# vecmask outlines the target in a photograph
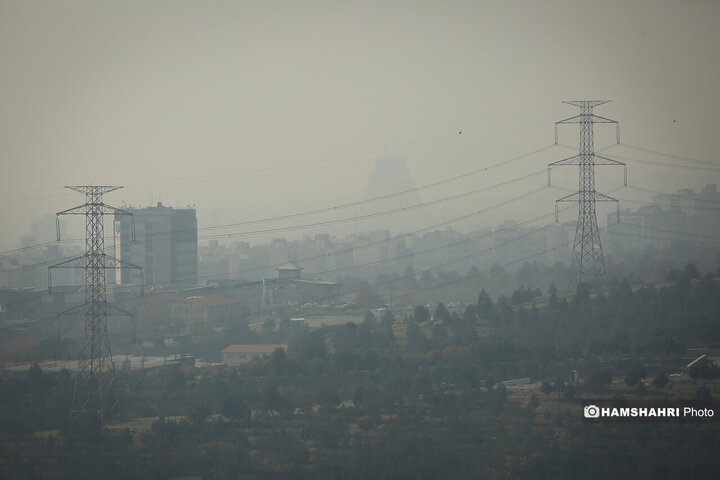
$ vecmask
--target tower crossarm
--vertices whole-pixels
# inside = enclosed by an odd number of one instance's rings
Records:
[[[594,162],[592,162],[596,165],[607,165],[626,166],[626,164],[622,162],[613,159],[597,154],[593,154]]]
[[[594,195],[593,196],[593,200],[596,202],[614,202],[619,203],[619,200],[616,199],[608,195],[595,191],[591,193]]]
[[[85,186],[66,186],[64,187],[78,192],[87,195],[103,195],[110,192],[123,188],[122,186],[96,185],[97,186],[90,185]]]
[[[134,242],[135,238],[135,227],[133,214],[129,211],[125,210],[105,204],[101,201],[97,202],[91,203],[90,202],[56,213],[56,221],[57,241],[61,241],[60,234],[59,216],[64,215],[73,215],[98,216],[114,214],[115,215],[126,215],[130,216],[131,230],[131,237]],[[66,187],[74,189],[73,187]]]
[[[106,309],[107,307],[106,314],[109,315],[135,316],[132,313],[112,303],[108,302],[106,302]]]
[[[90,306],[84,303],[72,307],[58,313],[57,312],[57,316],[76,315],[83,315],[87,313]],[[106,309],[106,315],[112,315],[133,316],[132,313],[110,302],[104,301],[103,303]]]
[[[625,168],[624,181],[627,186],[627,165],[624,163],[604,156],[592,153],[591,155],[576,155],[548,164],[547,172],[548,180],[548,186],[551,186],[551,169],[554,167],[580,165],[587,163],[594,165],[624,166]]]
[[[563,103],[575,106],[579,108],[587,107],[591,108],[611,102],[608,100],[572,100],[570,101],[563,101]]]
[[[116,258],[116,257],[105,254],[103,254],[104,268],[109,269],[122,268],[126,268],[142,270],[142,267],[134,264],[127,261]]]
[[[574,193],[568,195],[564,197],[562,197],[556,200],[556,203],[563,202],[578,202],[580,198],[580,192],[572,192]]]
[[[78,206],[56,213],[57,216],[64,215],[86,215],[89,208],[89,204],[85,204]]]
[[[618,124],[618,121],[610,119],[593,114],[580,114],[575,116],[562,120],[555,122],[556,125],[562,124],[585,123],[607,123]]]
[[[88,305],[84,303],[82,304],[76,305],[72,307],[58,313],[57,314],[58,317],[62,316],[71,315],[76,315],[83,314],[83,315],[87,313]]]
[[[84,259],[88,256],[86,254],[82,254],[52,265],[48,267],[49,269],[64,268],[85,268],[85,265],[80,266],[68,265],[72,263],[82,259]]]
[[[108,215],[110,214],[119,215],[132,215],[132,213],[128,211],[102,203],[86,203],[57,213],[56,215],[86,215],[92,208],[99,214]]]
[[[570,157],[548,164],[548,169],[549,169],[555,166],[560,166],[579,165],[582,160],[582,155],[575,155]]]
[[[140,280],[140,294],[144,296],[144,281],[143,268],[130,262],[123,260],[117,258],[103,253],[103,264],[105,269],[132,269],[139,270]]]

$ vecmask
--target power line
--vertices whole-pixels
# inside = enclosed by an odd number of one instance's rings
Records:
[[[0,255],[3,255],[15,253],[27,250],[55,244],[58,242],[56,241],[48,241],[37,244],[25,246],[0,252]]]
[[[309,257],[306,257],[296,260],[297,264],[321,258],[362,249],[416,235],[422,232],[458,222],[514,202],[526,198],[542,191],[547,190],[547,187],[542,187],[533,191],[525,193],[510,199],[487,207],[483,209],[432,225],[406,233],[400,234],[389,238],[356,245]],[[283,265],[288,262],[280,262],[280,263],[247,269],[242,270],[225,274],[220,274],[201,277],[199,278],[209,278],[234,274],[244,274],[269,268],[277,267]],[[308,275],[309,276],[315,276],[330,272],[321,272]]]
[[[634,224],[623,224],[625,225],[629,225],[635,228],[640,228],[644,230],[651,230],[663,233],[672,233],[678,235],[683,235],[703,237],[709,240],[701,243],[715,243],[720,244],[720,236],[697,234],[693,234],[665,229],[649,227],[646,227]],[[679,242],[690,242],[690,239],[664,238],[617,230],[612,230],[607,233],[613,235],[622,235],[643,238],[656,241]]]
[[[384,200],[436,187],[445,184],[458,181],[511,163],[552,148],[556,145],[548,145],[528,153],[484,167],[441,180],[417,187],[368,199],[336,205],[319,209],[311,210],[273,217],[197,228],[197,231],[201,231],[235,227],[286,220],[300,217],[330,212]],[[339,223],[357,219],[383,215],[414,208],[418,208],[452,200],[484,191],[484,189],[478,189],[456,196],[446,197],[430,202],[412,205],[403,208],[382,212],[378,212],[359,217],[355,217],[334,221]],[[506,183],[498,184],[487,188],[492,189],[539,174],[537,172],[510,180]],[[156,232],[151,235],[166,235],[170,233],[182,233],[190,230],[175,230],[166,232]],[[274,232],[279,230],[274,229],[246,232],[250,234]],[[319,225],[318,224],[308,224],[288,228],[305,228]],[[205,236],[197,238],[214,238],[226,236],[228,234],[219,234],[212,236]]]
[[[551,216],[551,214],[545,214],[523,222],[518,223],[511,227],[501,228],[489,233],[485,233],[475,236],[462,239],[458,241],[425,250],[362,264],[355,265],[309,274],[305,277],[314,277],[327,274],[385,263],[440,250],[444,248],[448,248],[476,240],[526,224],[534,222]],[[349,251],[372,246],[376,244],[389,242],[405,236],[413,235],[418,232],[436,227],[430,226],[409,234],[402,234],[395,237],[348,248],[297,260],[298,263]],[[543,187],[534,191],[526,193],[509,200],[504,201],[486,208],[480,211],[460,217],[462,219],[466,218],[470,215],[481,213],[497,208],[547,189],[549,187]],[[225,273],[205,276],[200,278],[208,278],[223,277],[228,275],[241,274],[282,265],[287,262],[283,262],[275,265],[265,266]]]
[[[635,190],[662,195],[679,198],[686,199],[697,202],[706,203],[713,203],[720,204],[720,200],[716,200],[707,198],[697,197],[690,196],[678,193],[669,193],[651,189],[641,187],[633,185],[627,185],[627,187]],[[693,207],[696,208],[704,208],[702,207]]]
[[[692,170],[713,171],[720,171],[720,166],[711,167],[695,166],[676,164],[669,163],[644,160],[639,159],[620,155],[605,154],[613,159],[618,159],[630,162],[640,163],[654,166],[671,168]]]
[[[153,237],[180,233],[221,229],[272,222],[331,212],[384,200],[436,187],[468,178],[520,160],[552,148],[557,145],[551,144],[527,153],[477,169],[417,187],[368,199],[284,215],[253,220],[201,227],[194,230],[182,229],[163,232],[154,232],[146,236]],[[383,212],[379,212],[359,217],[337,220],[332,222],[339,223],[348,222],[352,220],[370,218],[414,208],[419,208],[482,192],[482,188],[458,196],[445,198],[430,202],[412,205],[404,208]],[[54,243],[47,242],[41,244],[23,247],[0,253],[0,255],[22,251]],[[318,223],[285,228],[285,230],[306,228],[316,226],[321,226],[330,223]],[[229,234],[217,234],[208,236],[200,236],[199,239],[218,238],[230,236]],[[248,232],[247,234],[266,233],[284,230],[271,229]],[[70,239],[63,242],[80,242],[82,239]],[[518,181],[538,173],[534,173],[517,179]],[[242,232],[231,235],[242,235],[247,233]],[[129,237],[123,235],[120,239],[128,239]],[[505,183],[498,186],[509,184]]]
[[[499,267],[506,267],[570,245],[570,241],[568,241],[547,249],[516,259],[503,263]],[[477,252],[446,262],[429,267],[429,270],[438,270],[452,264],[457,263],[493,250],[494,245]],[[41,324],[55,319],[55,316],[16,325],[11,325],[0,327],[0,331],[22,328]],[[412,290],[415,292],[441,288],[450,284],[467,280],[467,276],[441,284],[435,284],[428,287]],[[377,286],[370,285],[358,289],[344,292],[322,298],[325,300],[355,293],[371,289]],[[599,229],[613,235],[622,235],[652,239],[657,238],[626,232],[618,232],[604,227]],[[178,338],[184,336],[196,336],[207,335],[211,333],[194,333],[186,335],[139,339],[137,341],[143,341],[168,338]],[[376,262],[345,268],[347,269],[360,268],[379,263],[386,263],[400,258],[394,257]],[[552,212],[515,225],[517,226],[525,224],[552,216]],[[537,233],[538,229],[511,239],[510,242],[517,241]],[[680,234],[687,234],[687,232],[682,232],[666,229],[652,229],[667,233]],[[486,235],[492,235],[513,228],[509,227],[505,229],[499,229]],[[699,234],[691,234],[695,236],[717,239],[717,236],[710,236]],[[261,283],[259,282],[249,282],[237,286],[247,286]],[[456,245],[457,241],[442,247],[435,247],[439,249]],[[395,297],[397,298],[409,295],[409,293],[401,293]],[[170,292],[159,292],[151,296],[166,294]],[[123,299],[130,300],[140,298],[136,296]],[[327,272],[319,272],[308,276],[320,275]],[[568,210],[573,207],[566,207],[562,210]],[[126,346],[133,343],[129,343],[119,346]],[[665,240],[675,240],[673,239],[661,239]],[[230,288],[228,287],[216,287],[220,288]],[[634,224],[626,224],[635,226]]]
[[[142,185],[147,184],[172,185],[191,184],[206,181],[210,182],[228,178],[228,176],[243,179],[269,175],[273,175],[339,167],[376,161],[377,155],[386,153],[387,147],[376,147],[364,151],[332,156],[325,159],[313,160],[297,163],[288,163],[241,172],[237,172],[201,179],[194,177],[190,180],[183,180],[175,182],[166,182],[150,180],[132,182],[125,182],[125,185]],[[453,134],[432,139],[414,140],[395,146],[396,149],[402,149],[425,143],[437,143],[428,147],[415,148],[407,153],[415,153],[430,150],[436,150],[457,144],[458,136]],[[48,192],[56,192],[56,194],[47,196],[47,198],[64,196],[61,189],[53,188],[48,188],[33,191],[6,193],[0,193],[0,197],[7,197],[42,194]],[[361,156],[372,155],[372,157],[360,160],[321,164],[322,162],[331,162],[335,159],[341,159]],[[475,135],[466,131],[462,136],[463,140],[487,138],[491,134]],[[536,125],[545,121],[536,121],[501,131],[515,131]],[[503,120],[487,122],[479,126],[484,127],[496,125],[513,120],[514,117],[509,117]],[[293,170],[291,167],[322,164],[305,169],[300,168]],[[239,177],[236,175],[248,175]]]
[[[469,277],[465,276],[453,280],[425,287],[418,287],[403,293],[397,294],[394,298],[401,298],[424,291],[439,289],[457,283],[469,281]],[[505,263],[499,266],[504,268],[517,263],[529,261],[528,260],[558,249],[569,246],[570,240],[554,247],[519,258]],[[366,286],[353,290],[327,296],[320,299],[320,301],[326,301],[335,298],[359,293],[363,291],[371,290],[378,287],[378,284]],[[191,337],[195,337],[214,334],[214,332],[198,332],[185,334],[147,339],[142,339],[142,341],[151,341],[175,338]],[[431,270],[438,269],[461,260],[455,260],[441,265],[429,268]],[[490,247],[471,256],[476,256],[481,253],[485,253],[495,247]],[[510,241],[515,241],[533,234],[531,232]],[[231,331],[244,328],[244,326],[223,330],[225,331]],[[228,319],[215,322],[219,323],[234,319]],[[242,317],[237,317],[233,318],[238,320]],[[492,268],[485,271],[491,272]],[[132,345],[128,342],[125,346]],[[465,259],[471,257],[467,256]]]
[[[420,203],[385,211],[333,220],[290,226],[231,233],[206,235],[197,237],[202,239],[217,238],[225,238],[237,236],[272,233],[343,223],[351,222],[361,220],[400,213],[421,208],[451,201],[485,192],[499,188],[528,179],[541,174],[546,173],[544,169],[532,173],[496,184],[489,186],[476,189],[466,192],[426,202]]]
[[[405,297],[413,293],[441,288],[445,287],[451,284],[469,280],[466,276],[439,284],[434,284],[428,287],[416,288],[409,292],[401,293],[395,297],[400,298]],[[571,243],[568,241],[554,247],[523,257],[505,263],[499,266],[504,267],[528,260],[552,251],[568,246]],[[217,334],[214,332],[197,332],[184,334],[150,338],[143,338],[138,341],[151,341],[203,336]],[[378,284],[365,286],[357,289],[322,297],[319,301],[326,301],[335,298],[359,293],[363,291],[370,290],[377,288]],[[479,252],[439,265],[430,268],[429,270],[435,270],[459,261],[493,250],[495,247],[489,247]],[[526,233],[509,241],[514,242],[538,232],[536,231]],[[218,320],[214,324],[225,323],[229,321],[242,319],[244,317],[232,317],[234,318]],[[244,326],[239,326],[234,328],[222,330],[225,332],[245,328]],[[127,343],[120,346],[127,346],[132,345],[132,343]],[[567,210],[572,207],[566,207]],[[545,217],[553,215],[549,214]]]
[[[659,151],[637,146],[632,145],[625,143],[621,142],[618,144],[635,150],[641,151],[679,160],[715,166],[716,167],[720,166],[717,162],[708,161],[704,160],[700,160],[688,157],[678,155],[670,154]]]
[[[328,212],[346,208],[358,206],[395,197],[413,193],[457,181],[503,166],[549,149],[554,147],[554,145],[549,145],[525,154],[481,168],[421,186],[364,200],[342,204],[324,208],[280,216],[256,220],[240,222],[203,228],[199,230],[233,227],[275,221]]]
[[[466,192],[438,199],[431,201],[385,211],[368,214],[364,215],[291,226],[262,229],[250,231],[198,236],[199,239],[228,238],[238,236],[271,233],[344,223],[400,213],[407,211],[421,208],[451,201],[503,187],[528,179],[541,174],[546,170],[540,170],[535,172],[492,185]],[[0,270],[0,274],[15,271],[46,265],[54,261],[72,258],[72,256],[67,256],[23,266]],[[153,237],[169,234],[162,232],[157,232],[145,236],[148,237]],[[160,239],[159,241],[169,242],[171,239]],[[174,233],[184,231],[190,231],[188,230],[179,230]],[[112,247],[108,247],[109,252]],[[219,228],[217,227],[207,227],[210,228]]]
[[[421,251],[366,263],[324,271],[306,275],[305,278],[321,275],[371,266],[391,262],[400,259],[433,252],[448,248],[472,241],[495,235],[506,231],[513,230],[519,226],[526,225],[547,218],[551,217],[554,213],[549,213],[516,224],[512,226],[498,229],[472,237],[453,242]],[[54,320],[57,317],[53,316],[44,319],[0,328],[0,331],[15,328],[22,328],[43,323]],[[474,253],[463,258],[463,260],[492,250],[495,247],[490,247]],[[122,300],[123,302],[139,299],[142,295],[134,295],[136,296],[127,297]],[[144,296],[151,297],[174,293],[172,292],[160,292]],[[510,240],[512,242],[525,237],[535,232],[529,232],[525,234]],[[250,282],[241,284],[240,286],[258,285],[262,282]],[[447,264],[442,264],[439,266],[429,268],[431,269],[441,268]],[[461,260],[455,260],[447,263],[448,264],[455,263]],[[524,194],[516,199],[527,196],[529,194]],[[231,288],[226,286],[216,288]],[[363,287],[359,292],[369,287]],[[244,271],[230,273],[243,273]],[[349,293],[344,291],[343,295]],[[24,301],[18,301],[17,303],[21,303]],[[543,190],[547,188],[543,186]]]
[[[663,205],[655,202],[638,200],[634,199],[622,198],[618,197],[618,201],[619,200],[626,202],[639,204],[646,205],[658,206],[662,209]],[[694,206],[693,209],[695,210],[718,211],[720,211],[720,207],[712,207]],[[672,210],[662,210],[665,212],[672,212]]]
[[[353,246],[335,251],[296,260],[299,262],[304,262],[348,251],[352,251],[370,247],[382,243],[387,243],[402,238],[414,235],[423,231],[431,229],[468,218],[508,204],[535,194],[548,188],[546,186],[510,199],[469,214],[437,224],[422,228],[413,232],[402,234],[386,239],[357,246]],[[491,235],[513,228],[512,226],[504,229],[499,229],[493,232],[468,239],[464,239],[457,242],[410,254],[399,257],[393,257],[377,262],[373,262],[345,267],[338,269],[315,273],[307,275],[309,277],[315,276],[374,265],[393,261],[399,259],[436,251],[454,246]],[[232,272],[204,276],[199,278],[212,278],[221,277],[233,274],[242,274],[279,266],[287,262],[282,262],[272,265],[268,265]],[[536,221],[549,215],[544,215],[534,219],[516,224],[516,226]],[[43,265],[51,262],[42,262]],[[22,303],[21,300],[16,303]]]

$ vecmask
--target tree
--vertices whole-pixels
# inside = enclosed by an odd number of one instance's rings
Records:
[[[709,389],[705,386],[701,386],[696,389],[693,399],[698,401],[707,402],[712,401],[712,396]]]
[[[489,316],[492,310],[492,301],[488,293],[483,288],[479,295],[477,305],[477,313],[480,318],[487,320],[489,319]]]
[[[663,372],[659,372],[655,377],[652,382],[653,386],[657,389],[660,390],[664,388],[668,383],[669,381],[669,377]]]
[[[698,271],[696,266],[693,264],[687,264],[684,271],[683,276],[685,280],[690,281],[692,280],[700,277],[700,275]]]
[[[174,365],[173,367],[164,367],[160,372],[161,383],[166,393],[170,394],[179,389],[181,389],[185,386],[187,379],[180,369]]]
[[[601,369],[596,369],[598,370],[593,370],[587,373],[585,383],[586,388],[590,391],[597,392],[604,391],[606,386],[612,384],[612,375],[609,370]]]
[[[427,307],[423,305],[420,305],[415,307],[413,314],[413,317],[416,323],[426,323],[430,319],[430,315]]]
[[[633,387],[639,383],[647,374],[647,370],[643,364],[639,362],[634,362],[626,368],[626,374],[624,378],[625,383],[629,386]]]
[[[276,348],[271,355],[270,359],[270,363],[273,373],[280,375],[283,375],[287,373],[287,359],[284,348]]]
[[[379,341],[378,344],[385,348],[390,347],[394,341],[394,335],[393,326],[395,321],[394,317],[390,311],[386,310],[379,320],[377,327],[377,337]]]
[[[548,304],[551,309],[555,309],[557,307],[558,301],[557,292],[557,288],[553,282],[548,288],[549,297],[548,300]]]
[[[585,306],[589,304],[590,298],[590,293],[589,288],[587,283],[582,282],[577,285],[576,289],[576,293],[572,300],[572,304],[577,308],[581,306]]]
[[[450,318],[450,313],[442,302],[437,305],[433,315],[434,321],[438,322],[442,322],[443,324],[447,324]]]
[[[35,363],[28,369],[28,382],[30,387],[30,391],[33,392],[41,390],[44,384],[44,375],[41,369],[37,363]]]
[[[369,311],[364,315],[363,320],[363,324],[372,330],[376,328],[377,326],[377,320],[375,316],[372,312]]]
[[[417,323],[411,320],[408,324],[406,331],[406,336],[411,350],[418,352],[424,351],[426,347],[426,339],[421,329],[417,324]]]
[[[713,362],[708,361],[706,358],[694,365],[690,368],[689,373],[690,378],[694,380],[699,379],[708,380],[712,380],[716,379],[720,377],[720,368]]]
[[[493,322],[498,325],[503,326],[508,326],[512,320],[514,315],[514,312],[508,300],[504,295],[500,295],[497,300],[495,307],[493,310]]]
[[[261,399],[263,410],[268,411],[282,411],[289,408],[289,403],[286,397],[285,397],[277,391],[277,387],[272,383],[266,383],[262,391]]]
[[[553,388],[551,383],[548,380],[544,380],[541,386],[541,392],[545,394],[545,395],[549,395],[552,392]]]
[[[433,326],[431,334],[431,339],[433,348],[437,349],[441,349],[446,345],[448,338],[448,334],[446,325],[441,324],[437,324]]]
[[[477,315],[477,307],[473,304],[468,304],[463,315],[463,319],[465,324],[475,326],[477,323],[478,318]]]
[[[338,405],[340,402],[340,398],[338,392],[331,384],[323,383],[317,391],[316,399],[317,403],[324,407],[332,407]]]

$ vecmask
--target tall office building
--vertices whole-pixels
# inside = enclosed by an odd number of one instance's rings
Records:
[[[114,254],[118,258],[143,268],[144,280],[147,285],[160,284],[197,284],[198,271],[197,220],[194,208],[180,209],[164,206],[159,201],[156,206],[142,209],[125,209],[133,214],[137,240],[132,241],[130,216],[115,216],[114,229]],[[139,283],[139,272],[135,270],[116,270],[115,281],[120,284],[128,284]]]

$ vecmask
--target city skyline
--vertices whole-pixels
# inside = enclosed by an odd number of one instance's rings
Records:
[[[718,78],[718,62],[709,62],[719,38],[713,22],[720,8],[716,2],[691,1],[633,2],[582,5],[491,2],[407,5],[403,2],[368,7],[312,2],[302,9],[219,2],[214,10],[188,2],[155,2],[144,10],[132,4],[89,4],[77,1],[32,9],[33,3],[2,2],[0,65],[6,82],[0,92],[0,148],[7,174],[1,182],[0,220],[5,225],[0,250],[20,247],[20,233],[29,231],[31,222],[73,201],[63,190],[64,184],[107,183],[126,185],[116,201],[143,207],[160,201],[175,207],[196,206],[201,228],[286,215],[361,200],[376,161],[388,156],[402,157],[418,187],[498,163],[553,144],[552,124],[573,113],[560,101],[585,98],[612,99],[597,112],[620,121],[622,142],[663,153],[665,157],[620,146],[607,152],[639,160],[629,166],[629,183],[667,192],[686,187],[701,188],[716,171],[656,165],[662,163],[696,165],[668,154],[717,163],[716,110],[720,102],[710,79]],[[518,172],[531,172],[567,156],[576,146],[577,132],[565,131],[560,134],[561,145],[524,158],[513,165],[423,192],[422,201],[431,201],[514,178]],[[474,195],[427,210],[428,225],[545,184],[539,175],[499,192]],[[482,221],[486,226],[551,211],[558,192],[541,192],[531,201],[504,207]],[[606,191],[622,185],[621,173],[601,172],[599,190]],[[615,132],[597,133],[596,148],[611,147]],[[572,187],[573,172],[557,173],[554,185]],[[628,191],[627,198],[646,202],[652,195]],[[332,233],[347,234],[355,229],[348,223]],[[572,42],[586,34],[592,42]]]

